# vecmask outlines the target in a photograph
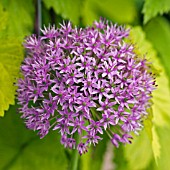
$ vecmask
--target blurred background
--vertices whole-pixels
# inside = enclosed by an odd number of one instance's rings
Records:
[[[71,158],[71,151],[63,149],[60,143],[60,138],[57,132],[52,132],[43,139],[39,139],[35,132],[26,129],[17,111],[18,108],[16,99],[15,86],[16,79],[20,76],[19,69],[25,54],[22,44],[26,36],[39,33],[39,26],[43,27],[52,24],[58,26],[64,20],[70,20],[75,25],[83,27],[91,25],[93,21],[103,17],[115,23],[125,25],[130,25],[134,30],[133,34],[134,38],[141,48],[143,54],[148,53],[148,58],[152,61],[154,66],[158,71],[158,76],[157,80],[158,88],[153,95],[153,106],[149,113],[149,117],[144,123],[144,128],[140,135],[135,137],[131,145],[121,146],[117,149],[113,147],[107,137],[94,148],[91,148],[88,153],[80,157],[78,167],[79,170],[170,170],[170,94],[169,90],[170,70],[170,0],[77,0],[0,0],[0,170],[54,170],[68,170]]]

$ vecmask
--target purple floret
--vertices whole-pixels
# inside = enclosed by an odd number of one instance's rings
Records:
[[[27,38],[24,45],[28,52],[21,69],[23,76],[18,82],[18,99],[20,106],[20,110],[21,116],[25,121],[27,128],[37,131],[41,138],[47,135],[51,129],[56,130],[61,134],[61,144],[70,149],[77,149],[81,155],[86,152],[91,145],[95,145],[102,140],[103,133],[107,133],[114,145],[118,147],[120,143],[131,143],[131,132],[138,133],[143,127],[142,123],[143,119],[147,117],[147,110],[151,105],[150,101],[152,92],[155,88],[155,79],[150,69],[150,63],[142,56],[138,56],[134,51],[134,45],[129,43],[129,31],[121,26],[114,25],[110,22],[102,19],[99,22],[95,21],[92,27],[81,28],[73,27],[70,22],[61,24],[61,28],[49,27],[42,30],[42,36],[37,37],[33,35]]]

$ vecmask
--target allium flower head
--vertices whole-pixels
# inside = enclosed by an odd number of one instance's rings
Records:
[[[28,128],[37,131],[41,138],[48,134],[50,129],[57,130],[61,136],[61,142],[65,147],[73,149],[75,148],[79,151],[80,155],[87,152],[89,146],[98,144],[104,133],[107,133],[114,145],[118,147],[120,143],[131,143],[131,132],[138,133],[142,127],[142,121],[147,115],[146,109],[150,106],[151,93],[155,88],[155,82],[153,74],[150,71],[148,61],[143,57],[135,55],[133,44],[128,43],[129,30],[121,26],[114,25],[110,22],[101,19],[99,22],[94,22],[92,27],[81,28],[73,27],[70,22],[62,24],[60,28],[49,27],[42,30],[43,35],[38,37],[34,35],[27,38],[24,45],[28,52],[21,69],[23,76],[18,82],[18,99],[21,106],[20,111],[27,127]]]

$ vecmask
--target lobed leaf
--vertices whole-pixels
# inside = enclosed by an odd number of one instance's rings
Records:
[[[145,1],[142,12],[143,12],[144,16],[144,24],[145,24],[151,19],[159,14],[161,15],[165,13],[168,13],[170,10],[170,1],[168,0],[145,0]]]
[[[158,88],[153,92],[153,97],[152,101],[153,101],[152,111],[154,111],[150,113],[149,119],[146,119],[144,123],[145,127],[143,131],[137,139],[135,139],[133,144],[126,146],[125,151],[125,157],[128,162],[128,166],[132,169],[146,169],[152,165],[152,169],[165,169],[165,164],[162,163],[165,156],[165,159],[169,158],[167,152],[165,149],[166,145],[165,143],[165,138],[169,138],[166,141],[170,139],[165,132],[165,129],[169,129],[170,115],[168,111],[170,110],[170,97],[168,77],[167,76],[164,68],[161,64],[157,57],[156,52],[153,48],[149,41],[147,41],[144,33],[140,27],[136,27],[131,30],[130,35],[133,43],[135,43],[137,48],[136,52],[140,55],[144,55],[147,53],[147,57],[151,61],[153,61],[153,64],[159,72],[159,76],[157,77],[156,82],[158,84]],[[152,152],[155,159],[158,165],[159,166],[154,165],[152,157]],[[169,165],[167,162],[167,168]],[[151,117],[153,113],[153,118]]]
[[[166,73],[164,68],[157,57],[156,52],[153,48],[150,42],[146,40],[146,36],[140,27],[137,27],[133,29],[132,28],[131,35],[132,38],[139,48],[138,49],[138,53],[142,55],[143,54],[147,54],[147,58],[151,61],[156,69],[159,70],[159,75],[156,80],[156,85],[157,83],[158,87],[153,93],[153,100],[152,98],[153,104],[152,108],[153,112],[153,123],[157,126],[167,126],[169,125],[170,117],[168,110],[170,110],[170,97],[169,82],[168,77]]]
[[[0,81],[0,116],[4,116],[4,110],[8,110],[10,104],[14,104],[14,96],[15,90],[13,86],[13,83],[9,74],[5,68],[4,67],[2,63],[0,63],[0,74],[1,72]]]
[[[167,83],[168,79],[165,73],[165,71],[163,67],[158,60],[156,51],[153,48],[150,42],[146,40],[145,34],[144,33],[140,27],[136,27],[131,29],[130,36],[133,43],[136,44],[136,53],[141,56],[146,55],[146,57],[150,60],[148,61],[153,61],[153,64],[157,71],[158,70],[162,70],[159,73],[160,76],[157,78],[156,82],[158,85],[158,89],[156,89],[153,93],[153,100],[152,98],[153,103],[152,110],[149,111],[149,115],[148,119],[146,119],[144,123],[145,127],[143,131],[137,139],[135,139],[133,144],[129,146],[129,144],[125,149],[125,155],[129,165],[132,169],[143,169],[147,168],[152,160],[152,154],[154,155],[156,162],[160,156],[161,152],[160,147],[161,149],[160,142],[160,138],[157,133],[155,129],[158,125],[165,126],[167,122],[167,120],[164,115],[168,116],[168,111],[164,112],[164,108],[160,108],[159,105],[162,104],[162,100],[164,100],[164,104],[168,106],[170,102],[170,95],[164,95],[169,93],[169,88]],[[164,87],[162,87],[162,80],[163,78],[165,82]],[[156,98],[158,94],[159,98]],[[129,158],[128,155],[132,155]]]
[[[15,103],[14,98],[15,100],[15,92],[16,88],[14,85],[15,80],[16,82],[16,77],[20,76],[19,75],[19,69],[21,62],[23,58],[23,50],[20,43],[16,40],[0,39],[0,45],[1,43],[0,50],[0,69],[1,73],[0,78],[0,95],[1,99],[0,104],[0,116],[3,116],[5,110],[8,110],[10,104],[14,104]]]
[[[53,8],[56,13],[61,15],[62,17],[66,19],[70,19],[74,24],[78,24],[80,19],[81,13],[81,12],[80,8],[82,4],[81,0],[74,0],[74,2],[71,0],[56,0],[58,1],[54,0],[43,0],[44,3],[48,9]]]
[[[167,19],[166,19],[163,17],[157,17],[153,19],[146,25],[145,24],[144,31],[145,29],[147,39],[152,43],[154,47],[158,52],[158,53],[160,60],[164,66],[167,74],[169,77],[169,81],[170,79],[170,69],[169,65],[170,63],[170,24]]]
[[[29,34],[32,30],[33,26],[34,5],[32,1],[28,1],[28,2],[20,0],[18,1],[6,0],[2,0],[0,3],[0,58],[0,67],[1,71],[0,80],[1,85],[0,86],[0,95],[1,99],[0,104],[0,116],[3,116],[5,110],[8,110],[10,104],[14,104],[15,93],[16,87],[13,85],[16,81],[17,77],[19,77],[19,70],[21,62],[23,59],[23,48],[21,44],[25,35]]]

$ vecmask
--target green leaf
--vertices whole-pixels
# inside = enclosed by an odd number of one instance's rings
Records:
[[[168,13],[170,10],[170,1],[168,0],[145,0],[144,6],[142,11],[144,14],[144,22],[145,24],[151,19],[159,14]]]
[[[0,31],[4,30],[6,28],[6,24],[8,16],[8,13],[4,10],[2,5],[0,3]]]
[[[161,148],[160,139],[159,140],[160,136],[159,138],[158,134],[156,130],[156,126],[155,125],[152,129],[152,149],[154,156],[155,160],[158,166],[158,160],[160,157],[161,152]]]
[[[23,58],[23,49],[20,42],[14,39],[0,39],[0,45],[1,43],[0,50],[0,63],[2,63],[3,64],[5,68],[8,72],[12,79],[12,80],[16,79],[16,78],[19,74],[19,69],[21,62]]]
[[[170,126],[168,127],[157,127],[155,130],[157,131],[157,135],[158,135],[160,139],[159,143],[161,147],[161,153],[159,159],[157,159],[157,163],[156,165],[154,160],[152,160],[152,161],[148,167],[147,166],[146,170],[166,170],[170,169],[169,155],[170,151],[169,142],[170,144],[170,138],[169,134],[170,130]]]
[[[161,151],[160,159],[158,159],[158,166],[155,167],[155,170],[166,170],[170,169],[169,155],[170,151],[169,142],[170,144],[170,138],[169,134],[170,130],[170,126],[168,127],[160,127],[156,129],[158,133],[160,139]]]
[[[158,135],[155,129],[155,126],[153,124],[153,112],[151,108],[150,108],[148,112],[148,116],[146,120],[145,119],[144,124],[145,130],[151,142],[151,145],[153,153],[156,163],[157,163],[157,161],[160,156],[160,143]]]
[[[147,39],[152,43],[154,47],[158,52],[158,54],[162,63],[165,67],[167,74],[169,77],[170,80],[170,69],[169,65],[170,61],[170,23],[163,17],[157,17],[153,19],[146,25],[145,26],[144,31],[145,29]]]
[[[133,143],[130,145],[126,145],[125,148],[125,157],[128,162],[128,165],[129,169],[138,170],[145,169],[149,164],[152,159],[152,150],[150,141],[146,132],[145,129],[140,133],[140,135],[139,136],[135,136],[134,140],[133,138]]]
[[[169,109],[170,111],[170,95],[169,84],[168,77],[166,75],[165,71],[162,71],[160,75],[161,76],[157,78],[156,81],[158,85],[158,89],[153,93],[153,103],[154,103],[153,107],[154,119],[153,118],[154,123],[158,126],[169,126],[170,118]]]
[[[3,116],[4,114],[4,110],[8,110],[10,104],[14,104],[15,92],[16,88],[14,85],[15,80],[16,82],[16,77],[20,76],[19,75],[19,69],[21,62],[23,58],[23,50],[20,43],[18,41],[9,39],[0,39],[0,45],[1,43],[0,50],[0,72],[1,70],[0,79],[0,95],[1,99],[0,104],[0,116]]]
[[[146,55],[147,59],[152,62],[153,66],[160,72],[163,68],[160,64],[158,57],[157,59],[157,54],[156,50],[155,50],[150,42],[146,39],[146,35],[145,34],[140,26],[136,26],[136,27],[131,28],[130,34],[130,38],[133,44],[135,44],[136,48],[135,49],[135,54],[136,52],[139,56],[143,56]]]
[[[115,22],[123,24],[128,23],[132,23],[135,21],[137,14],[137,10],[135,0],[127,0],[129,1],[121,0],[104,0],[106,1],[100,0],[85,0],[83,4],[82,15],[83,22],[85,25],[90,24],[92,24],[93,21],[97,19],[99,19],[100,16],[105,17],[114,21]]]
[[[150,144],[146,145],[146,142],[141,143],[140,149],[141,147],[145,151],[144,155],[145,155],[143,168],[148,168],[146,167],[152,159],[151,158],[150,154],[149,145],[150,145],[150,150],[152,147],[152,151],[156,160],[159,166],[160,160],[162,160],[164,156],[164,154],[162,148],[165,148],[164,143],[162,137],[158,131],[159,127],[160,128],[164,131],[165,129],[169,127],[170,117],[169,111],[170,109],[170,95],[168,78],[165,71],[164,67],[161,64],[157,57],[156,52],[153,48],[150,42],[146,40],[146,36],[140,27],[136,27],[131,30],[131,34],[130,35],[133,43],[135,43],[137,48],[136,52],[140,55],[142,55],[146,54],[146,57],[151,61],[153,61],[153,64],[155,68],[160,70],[159,75],[156,80],[156,85],[157,83],[158,87],[153,93],[153,100],[152,98],[153,104],[152,108],[153,112],[153,117],[152,121],[153,123],[149,125],[151,129],[149,133],[151,134],[149,138],[152,139],[150,143]],[[135,156],[132,160],[127,157],[127,160],[128,158],[130,163],[129,163],[132,168],[136,167],[136,163],[141,169],[140,165],[140,162],[134,162]],[[130,154],[131,149],[127,149],[126,151],[126,155]],[[136,150],[138,145],[136,143],[136,148],[134,147],[132,143],[131,147],[135,150]],[[145,137],[143,137],[143,141],[147,139],[145,133]],[[148,134],[148,130],[147,129],[147,134]],[[164,135],[168,135],[166,134],[164,133]],[[140,146],[140,142],[139,140],[139,144]],[[141,136],[144,135],[143,133]],[[146,128],[148,129],[149,127]],[[140,160],[141,156],[139,159]]]
[[[144,124],[145,130],[151,142],[153,139],[152,130],[153,124],[152,119],[153,121],[153,113],[152,108],[148,108],[150,109],[147,109],[148,115],[147,119],[144,120]]]
[[[146,36],[140,27],[136,27],[131,30],[131,35],[130,35],[133,41],[133,43],[137,44],[138,48],[138,52],[140,55],[144,54],[142,55],[146,54],[146,57],[152,62],[154,67],[158,70],[161,70],[159,71],[159,75],[156,79],[156,83],[158,86],[158,87],[153,93],[153,100],[152,98],[153,104],[152,108],[153,112],[153,122],[158,126],[167,126],[169,125],[170,117],[169,111],[170,109],[170,96],[169,83],[167,75],[164,68],[160,62],[156,54],[156,52],[153,48],[151,44],[147,39],[146,41]]]
[[[26,1],[20,0],[14,1],[16,0],[1,0],[2,5],[4,10],[8,13],[7,28],[8,29],[4,32],[4,36],[8,35],[7,36],[16,38],[22,41],[24,37],[32,32],[34,25],[33,26],[34,20],[34,3],[32,0]]]
[[[23,122],[16,113],[17,106],[11,106],[8,112],[4,118],[0,120],[0,156],[1,160],[0,169],[17,170],[28,170],[33,169],[40,170],[55,169],[66,170],[68,165],[64,151],[64,147],[60,145],[59,134],[52,131],[48,134],[45,138],[41,139],[35,134],[36,133],[25,128]]]
[[[81,13],[81,12],[80,8],[82,4],[81,5],[82,1],[80,0],[74,0],[74,2],[71,0],[43,0],[44,3],[48,9],[53,8],[56,13],[61,15],[62,17],[66,19],[70,19],[74,24],[78,24],[80,19]]]
[[[146,40],[146,36],[140,27],[136,27],[132,29],[130,35],[134,44],[136,44],[138,50],[138,54],[141,55],[145,55],[146,53],[146,57],[152,62],[153,62],[154,67],[160,70],[161,70],[160,75],[156,80],[158,87],[153,93],[153,100],[152,98],[153,103],[152,108],[152,112],[150,110],[150,115],[152,114],[153,116],[153,120],[152,119],[152,115],[148,120],[144,121],[146,122],[145,125],[149,125],[145,127],[147,131],[150,139],[153,152],[156,161],[160,154],[160,149],[159,138],[155,130],[155,126],[159,125],[157,124],[165,125],[167,120],[164,115],[164,107],[159,107],[160,104],[162,104],[162,100],[165,100],[164,105],[165,105],[169,106],[170,100],[170,95],[168,95],[165,97],[168,93],[169,91],[168,84],[168,80],[163,67],[160,63],[157,57],[157,53],[156,52],[153,48],[150,42]],[[159,87],[162,86],[162,80],[163,78],[165,82],[164,87]],[[167,91],[165,95],[161,95],[164,94],[163,90]],[[166,111],[165,114],[169,115],[168,114]]]
[[[160,143],[158,135],[155,129],[156,126],[153,123],[153,111],[151,107],[149,110],[148,108],[148,116],[146,120],[145,119],[144,124],[145,130],[151,142],[151,145],[153,153],[156,163],[157,163],[157,161],[160,156],[160,149],[161,149],[160,145],[159,141]]]
[[[97,11],[96,3],[94,2],[97,0],[85,0],[83,4],[82,11],[82,17],[84,25],[91,25],[94,21],[99,19],[100,16],[99,15],[96,11]]]

